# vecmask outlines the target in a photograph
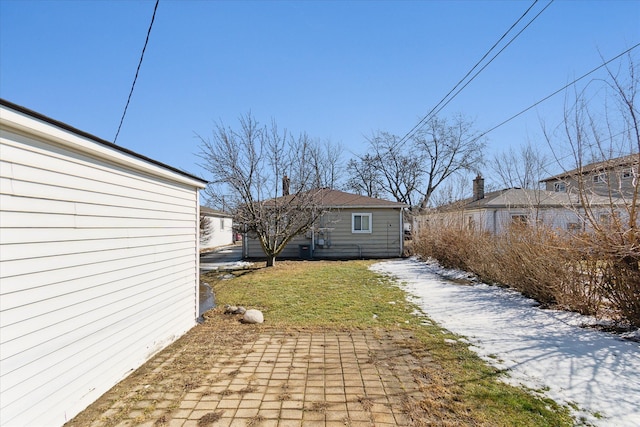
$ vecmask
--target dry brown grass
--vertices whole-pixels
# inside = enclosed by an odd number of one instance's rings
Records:
[[[309,407],[305,408],[305,410],[315,412],[325,412],[326,410],[330,405],[326,402],[313,402]]]
[[[372,399],[368,397],[364,396],[358,396],[358,401],[362,406],[365,411],[370,411],[374,404]]]
[[[170,412],[177,407],[186,393],[205,384],[205,379],[211,365],[226,355],[231,355],[246,343],[256,338],[260,329],[238,323],[237,321],[214,311],[205,314],[205,322],[193,329],[129,376],[65,425],[83,427],[89,425],[96,420],[101,420],[101,425],[106,427],[115,426],[125,419],[131,411],[135,409],[138,402],[156,395],[173,402],[167,409],[167,413],[156,420],[157,425],[168,424]],[[118,408],[115,412],[112,407],[114,401],[118,401]],[[146,414],[143,421],[151,419],[151,414]],[[167,359],[165,355],[173,355]],[[104,417],[104,413],[110,414]]]
[[[538,301],[544,306],[551,306],[590,315],[611,317],[640,327],[640,273],[637,259],[630,257],[631,261],[618,256],[611,243],[605,242],[596,234],[559,234],[554,230],[541,226],[517,226],[499,235],[495,235],[452,226],[424,230],[414,242],[414,252],[425,258],[432,257],[446,267],[460,269],[474,273],[483,281],[508,286]]]
[[[222,417],[224,413],[224,411],[216,411],[214,412],[210,412],[206,414],[199,419],[197,423],[198,427],[206,427],[213,426],[215,422],[219,421]]]

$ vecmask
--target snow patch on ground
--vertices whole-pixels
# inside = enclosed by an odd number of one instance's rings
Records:
[[[244,261],[236,261],[232,262],[228,262],[206,263],[200,263],[200,271],[214,271],[223,270],[225,271],[241,269],[249,267],[253,265],[253,263]]]
[[[538,309],[536,302],[523,296],[515,291],[479,283],[464,287],[450,280],[470,279],[468,273],[445,269],[433,262],[424,262],[413,258],[375,263],[370,270],[394,277],[428,316],[447,330],[463,336],[473,351],[497,369],[507,370],[507,383],[523,386],[539,392],[561,404],[573,406],[576,418],[597,426],[640,427],[640,344],[615,335],[581,326],[598,323],[595,319],[570,312]]]

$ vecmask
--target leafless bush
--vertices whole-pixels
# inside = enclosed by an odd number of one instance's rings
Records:
[[[414,242],[415,254],[425,258],[435,258],[445,267],[462,269],[474,273],[483,281],[511,287],[547,306],[552,306],[591,315],[601,316],[605,313],[616,315],[632,324],[637,325],[640,318],[640,299],[638,293],[640,279],[637,268],[624,267],[611,261],[605,262],[599,252],[593,249],[598,245],[595,235],[563,235],[545,227],[513,227],[503,234],[497,235],[482,233],[454,226],[423,229]]]
[[[595,265],[592,275],[599,279],[597,285],[601,294],[620,315],[624,319],[634,326],[640,327],[640,233],[636,227],[628,229],[621,227],[619,223],[614,222],[605,233],[596,233],[589,235],[586,244],[590,251],[590,257]]]

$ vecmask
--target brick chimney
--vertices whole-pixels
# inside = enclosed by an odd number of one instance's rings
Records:
[[[285,174],[282,180],[282,186],[283,196],[286,196],[290,194],[290,179]]]
[[[478,174],[476,178],[473,181],[473,200],[475,201],[480,200],[484,198],[484,180],[480,174]]]

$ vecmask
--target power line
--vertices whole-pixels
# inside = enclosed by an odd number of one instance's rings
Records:
[[[484,136],[514,119],[561,92],[600,69],[604,67],[640,46],[640,42],[630,48],[612,58],[595,68],[586,73],[547,96],[541,99],[530,106],[517,113],[495,126],[473,138],[474,141]]]
[[[128,97],[117,131],[113,143],[115,144],[117,140],[120,131],[128,108],[134,89],[138,76],[143,60],[146,49],[154,21],[159,2],[159,0],[156,1],[151,20],[148,30],[145,42],[143,47],[138,65],[136,71],[135,75]]]
[[[534,17],[495,55],[461,88],[450,98],[446,100],[467,78],[480,64],[530,11],[537,4],[538,0],[534,0],[530,7],[521,15],[499,39],[466,74],[421,120],[398,141],[397,145],[401,145],[414,133],[423,126],[428,119],[440,111],[450,102],[494,60],[501,53],[534,21],[549,7],[554,0],[552,0]]]
[[[421,119],[401,140],[402,141],[407,137],[432,115],[437,108],[448,98],[451,94],[479,65],[489,54],[507,35],[529,12],[535,5],[538,0],[535,0],[532,4],[518,19],[499,39],[466,74],[463,78],[459,80],[453,88],[428,112],[426,116]]]
[[[434,114],[438,113],[445,107],[469,84],[492,62],[503,51],[536,19],[550,6],[553,1],[552,0],[523,28],[497,53],[477,72],[473,76],[470,80],[466,83],[448,100],[437,110]]]

